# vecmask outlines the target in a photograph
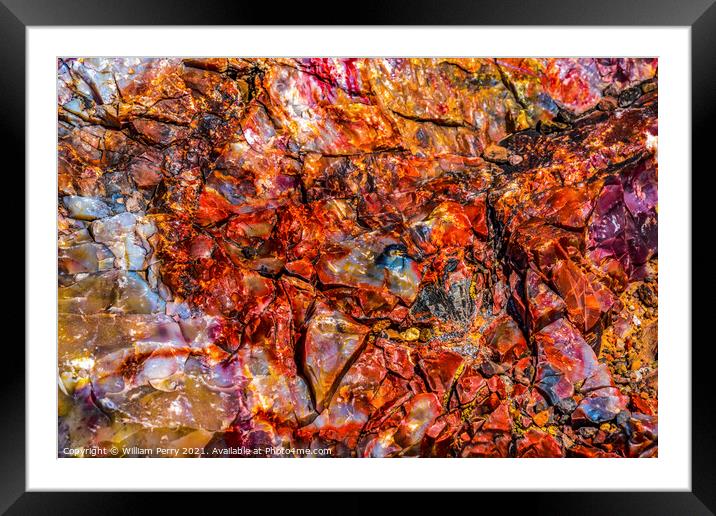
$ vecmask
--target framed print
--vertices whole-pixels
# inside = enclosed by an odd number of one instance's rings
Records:
[[[9,387],[3,507],[11,513],[92,511],[95,502],[123,514],[139,491],[350,491],[357,504],[366,491],[510,491],[528,508],[537,499],[579,514],[592,511],[709,514],[714,510],[713,437],[706,385],[710,349],[692,338],[691,266],[692,170],[709,147],[715,9],[708,0],[687,5],[619,3],[597,9],[592,3],[506,4],[500,15],[483,6],[457,2],[452,13],[429,5],[364,13],[342,28],[298,13],[290,26],[253,26],[272,16],[261,8],[226,17],[218,4],[191,8],[192,18],[154,1],[133,10],[68,1],[50,4],[5,2],[2,10],[7,72],[2,78],[9,152],[25,143],[27,332],[24,371]]]

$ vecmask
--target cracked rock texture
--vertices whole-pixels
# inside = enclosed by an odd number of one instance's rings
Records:
[[[501,59],[193,58],[188,59],[78,58],[58,60],[58,132],[59,456],[119,449],[117,456],[150,456],[158,446],[182,456],[483,457],[653,457],[657,455],[657,133],[657,59]]]

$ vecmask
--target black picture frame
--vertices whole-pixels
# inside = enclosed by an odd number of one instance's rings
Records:
[[[0,71],[1,141],[5,156],[18,158],[14,169],[6,168],[6,174],[19,174],[24,167],[25,126],[25,63],[26,27],[56,25],[249,25],[282,24],[313,25],[334,24],[381,25],[455,25],[690,26],[691,30],[692,170],[704,171],[701,176],[683,170],[699,181],[715,167],[709,155],[713,145],[716,93],[716,0],[503,0],[491,3],[467,0],[431,2],[422,0],[351,4],[341,13],[336,2],[301,6],[282,13],[273,3],[261,2],[166,0],[126,0],[102,3],[95,0],[0,0],[1,67]],[[692,339],[692,463],[691,492],[479,493],[481,508],[493,501],[512,510],[561,514],[716,514],[716,440],[712,412],[714,404],[711,385],[714,344],[708,339]],[[26,492],[25,435],[25,354],[16,348],[12,354],[6,351],[3,375],[3,419],[1,431],[0,510],[9,514],[128,514],[146,506],[141,494],[64,492],[60,493]],[[185,493],[157,494],[163,510],[185,512],[195,507],[212,510],[204,499]],[[271,494],[269,504],[278,507],[311,507],[305,493]],[[340,513],[371,510],[372,502],[365,502],[363,493],[350,493],[342,496]],[[380,506],[404,512],[408,509],[404,500],[385,497]],[[709,255],[692,256],[692,271],[708,271],[698,263]],[[235,494],[212,494],[212,505],[220,498],[237,504]],[[693,302],[694,322],[710,317]],[[425,493],[412,493],[410,503],[424,503]],[[700,219],[693,207],[691,217],[695,224]],[[693,200],[692,207],[709,206]],[[671,343],[688,349],[688,343]]]

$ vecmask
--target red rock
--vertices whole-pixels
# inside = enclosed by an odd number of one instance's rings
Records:
[[[312,422],[298,431],[298,435],[303,439],[307,439],[313,436],[323,442],[324,446],[330,442],[336,442],[345,445],[349,450],[357,447],[360,434],[365,425],[375,408],[375,393],[385,376],[386,372],[381,350],[373,346],[367,346],[360,356],[343,377],[329,406]]]
[[[617,458],[620,456],[615,453],[606,452],[598,448],[581,445],[576,445],[569,449],[569,456],[573,457],[588,458]]]
[[[554,437],[547,433],[532,429],[526,432],[522,438],[517,440],[517,456],[523,458],[554,458],[563,457],[564,453],[561,445]]]
[[[425,376],[429,387],[438,397],[442,401],[450,391],[455,380],[456,375],[463,363],[463,358],[459,355],[455,353],[447,351],[427,354],[422,356],[419,362],[419,365]]]
[[[567,186],[554,188],[536,196],[533,202],[533,208],[525,210],[526,214],[540,218],[553,225],[573,229],[580,229],[584,227],[592,211],[596,192],[595,184],[584,186]]]
[[[466,404],[476,400],[477,404],[481,404],[487,396],[489,390],[483,377],[476,370],[470,369],[460,376],[456,385],[456,390],[460,404]]]
[[[529,317],[530,325],[534,330],[538,330],[563,315],[567,307],[564,300],[545,284],[541,277],[531,269],[528,269],[526,273],[526,296],[529,308]]]
[[[480,430],[475,433],[472,438],[470,444],[464,447],[461,453],[461,457],[507,457],[509,452],[509,448],[511,441],[512,422],[506,404],[502,404],[495,409],[482,426]]]
[[[341,377],[362,348],[365,336],[368,332],[368,328],[356,323],[346,316],[321,303],[314,310],[313,315],[308,323],[305,346],[303,356],[304,366],[314,392],[316,407],[319,412],[327,405]]]
[[[547,59],[543,83],[546,91],[557,103],[578,114],[588,110],[595,106],[601,98],[601,79],[593,59]]]
[[[371,85],[382,105],[395,115],[396,122],[407,121],[400,133],[409,141],[415,126],[411,121],[436,122],[419,125],[427,135],[416,135],[412,149],[438,154],[443,152],[460,153],[478,150],[490,142],[497,142],[506,134],[508,119],[518,120],[520,107],[510,92],[499,79],[499,71],[492,60],[484,59],[392,59],[371,62]],[[491,86],[482,90],[472,91],[467,87],[470,79],[483,82]],[[434,88],[429,91],[418,87],[415,79],[432,84]],[[487,123],[481,124],[481,119]]]
[[[552,272],[553,280],[567,307],[567,311],[571,320],[585,332],[591,330],[603,314],[611,308],[615,301],[615,296],[604,286],[598,280],[594,275],[581,269],[570,260],[560,260],[555,265]]]
[[[530,385],[534,370],[533,360],[531,356],[522,359],[515,363],[513,370],[513,377],[514,381],[525,385]]]
[[[423,437],[429,426],[440,414],[442,409],[438,399],[435,394],[430,393],[416,394],[412,399],[405,404],[404,409],[406,413],[405,419],[401,423],[397,429],[394,438],[396,443],[405,448],[419,443]]]
[[[564,319],[559,319],[535,334],[538,355],[537,372],[537,386],[554,405],[581,392],[586,395],[573,415],[576,420],[585,419],[598,423],[612,419],[620,412],[626,409],[626,398],[615,388],[606,365],[599,363],[592,349],[571,324]]]
[[[534,262],[543,274],[547,274],[557,261],[576,255],[581,245],[581,237],[572,232],[546,224],[538,220],[532,220],[520,226],[510,241],[508,252],[513,260],[523,268],[530,261]]]
[[[288,272],[297,276],[299,276],[307,281],[311,281],[314,277],[315,273],[313,265],[310,261],[305,259],[301,259],[286,263],[285,267]]]
[[[390,416],[394,414],[393,410],[399,407],[411,397],[415,393],[411,389],[408,381],[396,375],[388,374],[375,392],[375,394],[371,401],[372,405],[377,409],[374,413],[371,420],[366,426],[366,431],[371,431],[381,426]]]
[[[281,279],[281,285],[290,304],[293,314],[294,330],[300,328],[305,322],[310,309],[311,309],[316,298],[316,293],[311,285],[296,278],[291,278],[290,276],[286,276]]]
[[[493,376],[486,381],[486,382],[490,392],[495,393],[501,399],[505,399],[506,395],[506,386],[504,381],[501,376]]]
[[[401,346],[387,341],[383,341],[377,345],[382,346],[386,364],[389,369],[405,379],[410,379],[414,374],[414,369],[415,367],[411,359],[409,351],[405,346]]]
[[[473,229],[477,235],[484,238],[488,237],[489,233],[487,222],[486,206],[485,197],[478,197],[474,201],[463,208],[471,223]]]
[[[370,317],[382,317],[391,316],[399,300],[399,298],[385,290],[370,290],[362,289],[357,292],[357,297],[360,305],[364,313]]]
[[[145,154],[137,157],[130,164],[128,168],[129,172],[138,188],[151,188],[159,184],[163,177],[162,169],[156,162],[160,160],[160,156],[156,154],[152,155]]]
[[[652,400],[642,398],[639,394],[632,394],[630,397],[630,403],[634,410],[643,414],[652,416],[656,414],[656,407]]]
[[[428,429],[426,433],[426,447],[429,451],[423,452],[427,455],[434,457],[449,457],[457,433],[463,425],[459,412],[453,411],[438,418]]]
[[[425,220],[413,226],[414,239],[417,245],[427,254],[433,254],[435,250],[451,246],[464,247],[469,244],[472,234],[472,222],[461,205],[453,202],[444,202],[437,206]]]
[[[654,456],[655,450],[658,440],[658,425],[656,416],[652,416],[641,414],[632,414],[627,423],[627,431],[629,436],[628,447],[629,457],[643,457]]]
[[[543,393],[554,403],[574,395],[575,391],[575,384],[580,384],[588,378],[596,374],[602,381],[602,386],[610,386],[610,380],[606,368],[597,362],[594,352],[571,324],[564,319],[559,319],[535,334],[538,355],[537,374],[538,386]]]
[[[398,139],[389,121],[378,107],[368,103],[362,98],[321,80],[315,76],[287,66],[276,66],[271,68],[264,79],[267,95],[270,100],[271,115],[282,122],[283,126],[288,128],[292,138],[303,151],[337,155],[344,154],[352,154],[390,148],[397,145]],[[309,122],[313,118],[318,124]]]
[[[368,78],[363,65],[365,61],[361,59],[351,58],[301,58],[296,60],[297,64],[303,69],[355,95],[359,95],[367,93],[371,87],[368,83]]]
[[[552,410],[547,399],[541,394],[537,388],[526,386],[517,386],[513,393],[513,398],[515,402],[515,407],[524,415],[527,420],[533,420],[538,414],[546,412],[548,417],[552,414]]]
[[[485,332],[485,340],[487,345],[498,353],[500,363],[504,364],[509,367],[517,360],[523,357],[529,352],[526,341],[516,322],[511,317],[503,316],[496,319]]]
[[[436,396],[431,393],[421,393],[410,398],[402,407],[403,418],[392,421],[386,418],[383,419],[384,429],[377,434],[366,439],[362,445],[363,456],[372,457],[379,457],[394,456],[398,454],[405,455],[415,455],[421,452],[421,443],[427,432],[433,425],[441,410],[440,404]],[[434,439],[428,437],[429,440],[434,441]]]
[[[496,409],[492,413],[488,418],[482,428],[485,431],[506,432],[510,432],[512,428],[512,421],[508,411],[508,407],[506,403],[503,403]]]

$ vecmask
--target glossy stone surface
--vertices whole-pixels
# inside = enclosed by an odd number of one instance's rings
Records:
[[[243,58],[79,58],[58,60],[58,456],[139,457],[656,457],[658,452],[658,114],[657,59],[628,58],[373,58]]]

